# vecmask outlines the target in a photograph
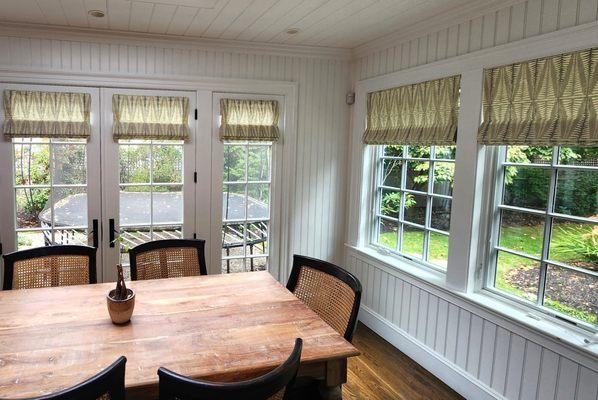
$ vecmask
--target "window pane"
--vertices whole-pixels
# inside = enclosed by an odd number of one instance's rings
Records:
[[[381,201],[380,210],[381,214],[390,217],[395,218],[399,218],[399,215],[402,202],[402,192],[386,189],[381,189]],[[406,202],[409,204],[409,201]]]
[[[520,207],[542,210],[546,211],[550,179],[550,169],[531,167],[506,167],[505,175],[504,204]]]
[[[248,200],[248,218],[254,218],[264,219],[268,218],[270,198],[270,184],[266,183],[257,184],[253,183],[249,183],[247,186]]]
[[[86,188],[76,188],[70,187],[68,188],[55,188],[52,195],[54,204],[54,226],[87,226],[88,217]]]
[[[16,201],[16,210],[17,228],[50,227],[52,222],[51,215],[51,209],[49,200],[50,192],[49,188],[28,188],[24,189],[15,189]]]
[[[173,225],[166,227],[154,227],[152,233],[152,240],[175,239],[179,239],[183,238],[182,231],[182,225]]]
[[[248,146],[248,181],[270,181],[270,146]]]
[[[448,248],[449,236],[440,234],[435,232],[429,232],[429,238],[428,261],[446,270],[448,259]]]
[[[407,175],[406,188],[410,190],[414,190],[422,192],[428,192],[428,187],[429,167],[430,163],[427,161],[411,161],[407,163]]]
[[[382,185],[392,187],[399,188],[401,187],[402,171],[403,160],[388,159],[384,159],[383,162],[382,181]]]
[[[54,232],[54,245],[88,245],[88,233],[86,229],[77,229],[63,228],[61,229],[56,229]]]
[[[561,147],[559,154],[559,164],[566,165],[576,165],[585,166],[598,167],[598,147]]]
[[[439,198],[432,198],[432,206],[431,223],[431,227],[440,230],[448,232],[450,231],[450,225],[451,207],[452,201],[447,199]]]
[[[153,224],[164,224],[166,223],[176,225],[182,224],[183,220],[183,197],[182,186],[154,186],[152,198],[153,212]]]
[[[553,152],[553,147],[549,146],[508,146],[507,151],[506,161],[512,163],[535,164],[551,164]]]
[[[126,253],[130,249],[135,247],[138,245],[151,241],[151,234],[149,225],[147,226],[142,226],[127,228],[121,228],[119,238],[121,249],[121,253]]]
[[[580,320],[593,324],[597,324],[598,300],[598,277],[551,265],[548,265],[547,278],[544,303],[545,306]]]
[[[222,218],[225,220],[234,220],[245,219],[246,209],[245,184],[225,184],[223,187],[223,214]]]
[[[397,233],[398,229],[397,222],[383,219],[379,218],[378,221],[379,228],[378,235],[376,239],[376,244],[392,249],[397,249]]]
[[[86,144],[56,144],[52,146],[53,182],[56,184],[85,184],[87,180],[86,169],[87,164],[86,157]]]
[[[244,181],[246,174],[246,146],[242,145],[224,145],[224,159],[223,180],[226,182]]]
[[[247,269],[248,267],[250,271],[264,271],[268,269],[268,258],[266,257],[254,257],[246,259],[246,263]]]
[[[403,225],[404,228],[403,233],[402,249],[400,250],[404,253],[413,256],[417,258],[423,259],[424,235],[424,230],[415,228],[407,225]]]
[[[386,145],[388,146],[384,146],[384,154],[385,156],[394,157],[402,157],[403,155],[403,146],[401,145]]]
[[[430,158],[430,147],[428,146],[408,146],[408,153],[409,157],[414,158]]]
[[[594,171],[570,170],[558,170],[555,203],[555,212],[565,214],[590,218],[598,220],[598,170]]]
[[[498,251],[498,259],[495,282],[495,287],[508,293],[535,303],[537,299],[537,292],[538,292],[540,264],[536,261],[501,251]]]
[[[255,255],[260,254],[267,255],[269,250],[268,247],[268,225],[269,225],[267,221],[260,221],[258,222],[248,223],[246,230],[246,246],[247,244],[246,254],[251,255]]]
[[[150,186],[121,186],[119,197],[119,220],[121,226],[149,226],[151,222],[150,214],[151,210],[151,201]]]
[[[239,258],[235,259],[223,259],[222,262],[222,273],[230,273],[245,272],[245,259],[243,258]]]
[[[153,182],[160,183],[182,183],[183,159],[183,146],[177,145],[154,145],[152,150],[153,166]]]
[[[119,148],[120,180],[121,183],[150,183],[150,145],[124,145],[120,144]]]
[[[450,159],[454,160],[455,159],[456,151],[456,146],[435,146],[435,158],[438,159]]]
[[[454,163],[440,162],[435,162],[434,165],[434,177],[433,192],[437,194],[452,196],[453,189],[454,175]]]
[[[51,244],[51,231],[22,231],[17,233],[17,250],[23,250],[31,248],[42,247]]]
[[[505,210],[501,210],[501,218],[499,244],[502,247],[521,252],[537,257],[541,257],[544,230],[545,218],[531,214],[516,212]]]
[[[405,193],[405,204],[404,219],[409,222],[424,226],[425,224],[426,213],[427,205],[427,196],[420,195],[416,195],[409,193]]]
[[[39,144],[14,144],[14,163],[15,185],[25,185],[50,184],[49,151],[49,145]]]
[[[245,224],[243,223],[229,223],[223,225],[222,232],[222,257],[239,256],[245,256],[244,250]]]
[[[579,267],[598,271],[598,224],[571,222],[555,218],[553,222],[552,233],[549,252],[550,259]]]

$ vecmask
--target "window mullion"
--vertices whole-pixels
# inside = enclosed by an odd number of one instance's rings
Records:
[[[401,202],[398,221],[397,223],[398,227],[397,232],[397,251],[403,251],[403,245],[404,225],[400,222],[404,220],[405,203],[407,194],[405,193],[406,186],[408,163],[406,159],[408,155],[408,146],[404,144],[403,149],[403,157],[401,173]]]
[[[424,224],[425,228],[424,233],[424,238],[423,259],[428,261],[430,236],[429,229],[431,227],[432,207],[432,200],[431,193],[433,192],[434,182],[434,173],[435,163],[431,160],[435,159],[435,146],[430,146],[430,157],[430,161],[428,161],[428,183],[426,199],[426,210]]]

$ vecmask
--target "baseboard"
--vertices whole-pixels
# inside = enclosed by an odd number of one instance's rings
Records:
[[[505,398],[479,382],[475,381],[467,373],[451,363],[414,339],[405,332],[401,330],[384,318],[367,307],[362,305],[360,309],[359,320],[398,349],[445,383],[454,390],[467,399],[476,400],[501,400]]]

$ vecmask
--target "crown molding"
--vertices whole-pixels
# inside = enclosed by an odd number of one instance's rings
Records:
[[[396,46],[398,44],[412,40],[471,20],[489,13],[496,12],[503,9],[523,2],[527,0],[502,0],[489,5],[487,3],[483,4],[476,0],[472,0],[471,2],[448,12],[430,18],[423,22],[415,23],[399,29],[393,32],[367,42],[352,49],[352,58],[355,59],[363,57],[375,52]]]
[[[142,46],[159,45],[171,48],[205,50],[223,52],[227,51],[239,53],[282,56],[328,58],[343,60],[349,60],[352,54],[350,49],[314,46],[291,45],[233,40],[211,39],[169,35],[154,34],[85,28],[75,28],[49,25],[3,22],[0,26],[0,35],[8,36],[77,41],[86,41],[99,43],[135,45]]]

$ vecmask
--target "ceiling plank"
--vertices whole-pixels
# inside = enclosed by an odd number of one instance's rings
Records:
[[[67,20],[69,26],[78,27],[89,27],[87,16],[87,11],[84,4],[83,0],[61,0],[61,4]]]
[[[45,18],[45,23],[53,25],[60,25],[64,26],[68,25],[68,23],[61,5],[59,0],[37,0],[37,4]]]
[[[173,35],[183,35],[188,29],[193,20],[200,9],[195,7],[179,6],[176,11],[170,23],[166,33]]]
[[[165,34],[169,27],[175,13],[177,9],[177,5],[161,4],[156,4],[149,23],[148,32],[154,33]]]
[[[277,0],[255,0],[234,22],[230,24],[220,36],[223,39],[236,39],[242,32],[270,10],[277,2]]]
[[[111,29],[124,31],[129,30],[129,26],[130,16],[132,6],[132,2],[127,0],[107,0],[107,17],[109,28]]]
[[[151,20],[154,9],[154,4],[138,1],[134,1],[132,5],[129,25],[129,29],[133,31],[142,32],[148,32],[149,24]]]
[[[212,22],[202,36],[213,38],[219,38],[226,28],[236,20],[242,13],[246,11],[253,1],[254,0],[235,0],[229,2],[221,11]]]
[[[199,37],[203,35],[210,25],[218,15],[223,8],[228,4],[229,0],[218,0],[215,6],[211,8],[200,8],[184,35],[189,36]]]

